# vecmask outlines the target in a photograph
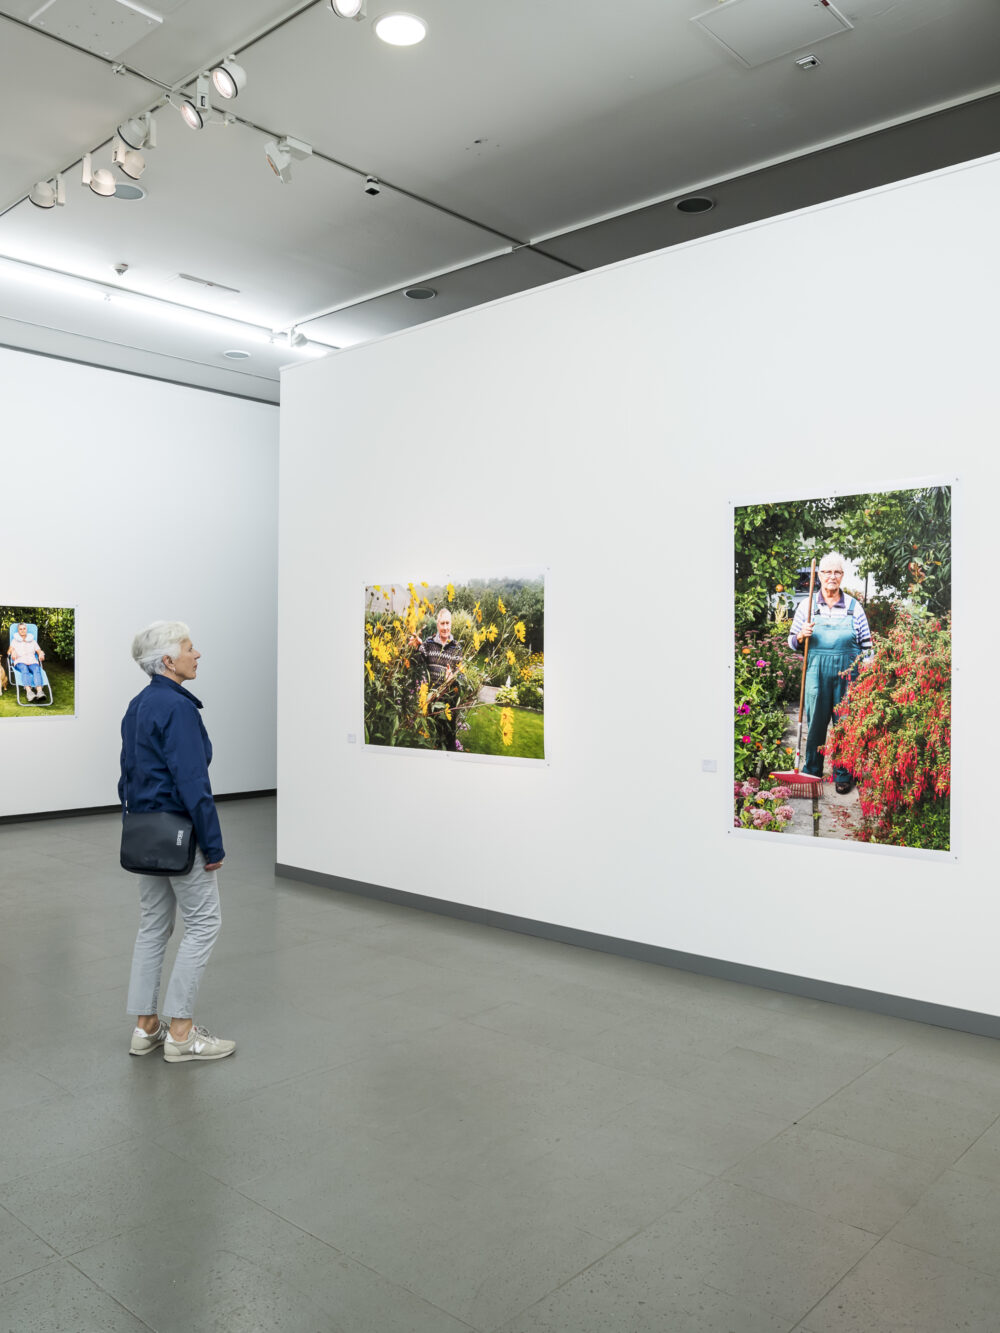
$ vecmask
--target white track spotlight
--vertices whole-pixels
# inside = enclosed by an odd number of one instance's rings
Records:
[[[283,185],[291,181],[291,168],[293,160],[303,160],[312,154],[312,146],[287,135],[278,141],[270,140],[265,144],[265,154],[268,164]]]
[[[122,173],[133,180],[138,180],[146,167],[146,161],[142,154],[126,145],[122,140],[118,139],[114,144],[112,159],[114,165],[118,166]]]
[[[192,96],[181,100],[179,106],[180,113],[188,127],[197,130],[202,129],[207,122],[212,110],[209,99],[210,91],[210,82],[208,76],[204,74],[197,77],[195,91]]]
[[[65,204],[65,191],[62,177],[60,173],[51,181],[39,181],[32,188],[28,196],[29,202],[39,208],[48,209]]]
[[[246,73],[242,66],[235,62],[235,56],[229,56],[217,66],[211,70],[211,77],[212,83],[219,95],[227,99],[235,99],[246,85],[247,79]]]
[[[102,197],[111,197],[115,195],[116,184],[112,172],[107,168],[92,169],[92,155],[88,153],[83,156],[82,165],[81,184],[90,188],[92,192]]]
[[[150,139],[150,119],[148,114],[143,117],[132,117],[117,127],[117,135],[127,148],[135,150],[143,148]]]
[[[365,0],[328,0],[328,6],[331,12],[338,17],[356,21],[360,21],[364,19],[366,11],[366,5]]]

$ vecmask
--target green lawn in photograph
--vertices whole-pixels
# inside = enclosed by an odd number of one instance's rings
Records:
[[[500,728],[500,707],[493,705],[474,709],[467,715],[470,726],[469,732],[460,732],[459,737],[465,751],[469,753],[544,759],[543,714],[517,708],[513,709],[514,719],[513,742],[508,748],[503,745]]]
[[[0,697],[0,719],[11,717],[44,717],[73,715],[75,711],[74,667],[49,659],[43,665],[52,690],[53,702],[51,706],[26,705],[26,697],[23,688],[21,692],[22,705],[18,706],[16,699],[16,690],[12,679],[8,688]],[[6,657],[2,663],[6,671]]]

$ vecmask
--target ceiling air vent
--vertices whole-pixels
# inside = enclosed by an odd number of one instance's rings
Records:
[[[204,290],[209,291],[219,296],[228,296],[240,294],[240,290],[211,280],[184,273],[179,273],[169,280],[171,284],[183,283],[188,284],[193,284]]]
[[[819,41],[851,30],[853,26],[828,0],[727,0],[696,16],[691,20],[744,65],[752,68],[812,45]]]

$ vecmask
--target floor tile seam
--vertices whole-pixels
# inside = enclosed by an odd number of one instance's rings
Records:
[[[301,1235],[305,1236],[319,1244],[336,1256],[362,1268],[393,1288],[402,1291],[432,1309],[436,1309],[448,1318],[470,1329],[472,1333],[483,1333],[476,1326],[468,1324],[466,1320],[375,1268],[369,1263],[349,1251],[339,1248],[306,1227],[258,1199],[246,1194],[237,1186],[229,1186],[232,1190],[253,1206],[262,1210]]]
[[[155,1326],[151,1325],[134,1310],[127,1306],[119,1297],[96,1281],[93,1276],[83,1271],[70,1257],[66,1255],[65,1262],[99,1292],[125,1312],[128,1316],[136,1321],[142,1328],[152,1333],[156,1333]]]
[[[985,1277],[994,1283],[998,1283],[998,1275],[996,1265],[991,1268],[981,1267],[964,1259],[929,1248],[912,1240],[901,1241],[894,1238],[892,1233],[903,1224],[912,1209],[898,1221],[882,1239],[924,1255],[953,1264],[971,1273]]]
[[[761,1197],[808,1214],[823,1222],[846,1227],[855,1232],[871,1237],[872,1243],[869,1250],[889,1233],[881,1234],[870,1229],[832,1217],[806,1205],[770,1195],[765,1191],[743,1182],[721,1179],[723,1184]]]
[[[857,1261],[848,1268],[802,1317],[790,1333],[809,1333],[805,1328],[805,1323],[817,1310],[860,1266],[871,1258],[877,1248],[886,1243],[900,1246],[899,1242],[888,1241],[887,1237],[877,1238],[876,1244],[859,1257]],[[917,1249],[915,1247],[899,1246],[903,1248]]]
[[[630,1072],[589,1056],[581,1055],[575,1051],[562,1048],[526,1035],[512,1033],[477,1022],[473,1019],[458,1020],[482,1031],[517,1042],[524,1042],[538,1050],[580,1061],[595,1068],[620,1074],[626,1074]],[[667,1085],[667,1080],[661,1079],[654,1075],[634,1075],[638,1077],[648,1078]],[[599,1033],[592,1035],[603,1035]]]
[[[808,1129],[818,1129],[822,1132],[862,1146],[892,1152],[900,1156],[924,1163],[941,1164],[940,1170],[951,1169],[960,1156],[967,1150],[963,1147],[954,1157],[947,1160],[938,1154],[930,1156],[901,1148],[886,1149],[882,1143],[878,1143],[826,1126],[815,1126],[802,1123],[815,1111],[810,1111],[806,1116],[791,1122],[795,1125]]]
[[[725,1184],[747,1189],[754,1194],[758,1194],[775,1202],[802,1210],[829,1222],[833,1222],[848,1226],[855,1230],[867,1232],[880,1240],[885,1238],[898,1225],[921,1200],[923,1196],[948,1168],[944,1168],[922,1189],[918,1199],[906,1207],[903,1213],[897,1218],[882,1232],[873,1232],[871,1228],[822,1211],[805,1203],[799,1202],[779,1193],[774,1193],[763,1185],[744,1180],[735,1179],[730,1173],[737,1169],[742,1163],[735,1163],[715,1179]],[[919,1161],[922,1159],[908,1158],[912,1161]]]
[[[67,1256],[61,1255],[59,1251],[41,1236],[34,1227],[20,1217],[4,1204],[0,1203],[0,1211],[7,1213],[18,1225],[51,1251],[51,1256],[36,1266],[25,1272],[33,1272]],[[6,1281],[14,1281],[13,1277]],[[6,1283],[0,1283],[1,1288]],[[23,1276],[26,1274],[20,1274],[16,1276]]]
[[[865,1261],[885,1238],[874,1233],[866,1232],[872,1238],[872,1244],[845,1269],[810,1308],[801,1316],[788,1314],[771,1306],[764,1305],[760,1300],[753,1302],[777,1318],[797,1320],[792,1326],[793,1332],[803,1320],[808,1319],[839,1285]],[[741,1291],[729,1291],[705,1279],[704,1285],[732,1299],[742,1299]],[[851,1228],[854,1230],[865,1231],[861,1228]],[[822,1217],[825,1222],[831,1219]]]
[[[98,1153],[121,1147],[131,1141],[139,1142],[139,1136],[130,1130],[125,1136],[80,1153],[68,1149],[66,1155],[54,1158],[48,1155],[43,1162],[31,1169],[6,1178],[0,1178],[0,1206],[12,1212],[9,1204],[4,1202],[3,1191],[44,1171],[51,1170],[53,1166],[75,1164],[85,1161]]]

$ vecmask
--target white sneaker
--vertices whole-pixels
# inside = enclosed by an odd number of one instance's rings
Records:
[[[168,1025],[161,1020],[157,1032],[150,1034],[137,1026],[133,1030],[129,1054],[137,1056],[141,1056],[147,1054],[163,1045],[168,1033]]]
[[[187,1039],[183,1041],[175,1041],[168,1034],[164,1043],[164,1060],[168,1062],[184,1062],[198,1060],[215,1060],[231,1055],[236,1049],[235,1041],[216,1038],[202,1026],[193,1026]]]

